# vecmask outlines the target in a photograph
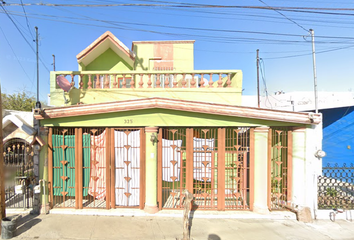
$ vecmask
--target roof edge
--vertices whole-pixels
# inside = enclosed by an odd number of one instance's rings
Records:
[[[71,106],[45,109],[39,114],[35,114],[35,119],[39,120],[48,119],[89,115],[137,110],[158,108],[190,112],[195,112],[209,114],[258,119],[303,124],[319,124],[322,119],[322,115],[320,114],[283,111],[246,107],[220,104],[192,101],[171,99],[155,97],[153,98],[149,98],[114,102]]]
[[[135,54],[125,45],[114,35],[109,31],[107,31],[104,33],[94,41],[87,47],[78,54],[77,53],[76,57],[78,61],[80,60],[91,52],[94,48],[100,44],[105,40],[108,38],[120,48],[121,48],[126,55],[132,60],[134,61],[135,59]]]
[[[33,135],[37,132],[34,129],[34,128],[28,126],[20,119],[17,116],[13,115],[6,115],[2,120],[2,125],[4,129],[9,123],[12,123],[27,134],[29,135]]]
[[[133,41],[132,43],[133,45],[138,44],[144,44],[161,43],[178,43],[176,44],[181,43],[193,43],[196,41],[194,40],[151,40],[149,41]]]

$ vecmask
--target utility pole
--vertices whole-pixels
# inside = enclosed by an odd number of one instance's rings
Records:
[[[315,30],[311,29],[309,31],[311,35],[312,41],[312,47],[313,65],[313,69],[314,81],[314,85],[315,103],[315,113],[318,113],[318,101],[317,84],[317,78],[316,65],[315,50],[315,46],[314,31]]]
[[[3,141],[2,122],[2,106],[1,87],[1,82],[0,84],[0,114],[1,118],[0,125],[0,220],[6,217],[5,212],[5,186],[4,169],[4,165],[3,146]],[[0,234],[1,232],[1,227],[0,229]]]
[[[36,53],[37,69],[37,95],[36,108],[41,108],[41,104],[39,100],[39,61],[38,44],[38,28],[37,26],[35,27],[36,33]]]
[[[53,65],[52,63],[53,67],[53,71],[55,71],[55,55],[53,53],[52,57],[53,55]]]
[[[258,108],[260,108],[260,96],[259,81],[259,49],[257,49],[257,96]]]

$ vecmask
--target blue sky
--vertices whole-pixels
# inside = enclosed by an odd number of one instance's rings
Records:
[[[195,69],[241,69],[244,75],[243,86],[245,95],[256,94],[256,49],[260,49],[260,56],[262,60],[262,70],[269,93],[281,90],[286,91],[313,91],[313,81],[311,43],[308,33],[287,18],[295,22],[306,29],[314,28],[316,39],[318,86],[319,91],[354,91],[354,72],[352,55],[354,51],[354,11],[339,12],[331,11],[337,13],[349,13],[349,15],[325,14],[282,11],[286,18],[275,11],[269,10],[246,9],[188,8],[122,6],[118,7],[68,7],[24,6],[28,19],[27,23],[22,6],[4,6],[31,46],[35,49],[35,44],[32,40],[35,33],[34,26],[38,26],[40,34],[40,55],[44,65],[40,63],[40,98],[45,101],[49,92],[49,73],[47,69],[52,70],[52,54],[56,54],[56,70],[77,70],[76,55],[108,29],[130,48],[132,41],[147,40],[195,40]],[[0,7],[0,76],[3,92],[10,93],[24,89],[35,93],[36,87],[36,59],[34,53],[4,12]],[[283,0],[263,0],[270,6],[354,8],[354,3],[348,0],[340,0],[334,3],[328,0],[287,1]],[[165,4],[158,1],[71,1],[52,1],[21,0],[26,4],[38,2],[68,4],[139,3]],[[247,6],[265,6],[259,0],[237,1],[188,1],[192,3]],[[234,31],[243,31],[288,34],[296,36],[286,36],[233,32]],[[20,0],[10,0],[5,3],[20,3]],[[265,87],[261,78],[262,95]],[[322,38],[330,36],[336,38]]]

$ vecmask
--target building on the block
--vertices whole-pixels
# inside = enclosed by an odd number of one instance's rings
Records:
[[[231,210],[254,211],[264,213],[285,208],[292,204],[314,208],[316,188],[314,177],[320,170],[319,160],[313,154],[321,147],[320,132],[321,114],[279,111],[241,106],[242,82],[242,70],[194,70],[194,41],[135,41],[130,50],[110,32],[106,32],[85,49],[77,55],[78,71],[55,71],[50,74],[50,108],[35,111],[35,119],[39,120],[40,127],[39,136],[46,144],[40,151],[40,178],[48,182],[47,197],[42,197],[43,206],[47,201],[50,208],[92,209],[137,208],[152,214],[165,209],[183,209],[184,189],[194,194],[193,208],[198,210],[213,210],[224,211]]]

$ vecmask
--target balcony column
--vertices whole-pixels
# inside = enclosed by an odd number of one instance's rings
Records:
[[[151,214],[158,212],[157,201],[157,150],[158,146],[157,139],[158,127],[145,127],[146,147],[145,151],[146,153],[146,175],[145,182],[146,186],[145,201],[145,206],[144,211]]]
[[[268,190],[267,186],[268,176],[268,133],[269,127],[259,127],[254,129],[254,137],[255,139],[253,152],[254,150],[254,202],[253,211],[259,213],[264,214],[268,214],[269,212],[267,204]]]

